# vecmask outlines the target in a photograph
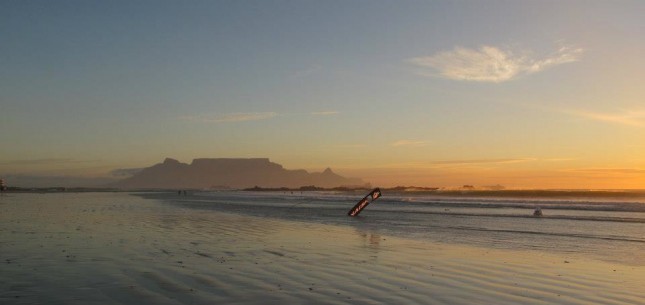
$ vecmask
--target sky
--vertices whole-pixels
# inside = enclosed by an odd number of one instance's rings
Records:
[[[444,187],[501,185],[511,188],[645,189],[645,1],[115,1],[4,1],[0,2],[0,175],[103,177],[118,169],[147,167],[171,157],[188,163],[194,158],[243,157],[267,157],[289,169],[321,171],[327,167],[344,176],[358,177],[379,186],[411,185]]]

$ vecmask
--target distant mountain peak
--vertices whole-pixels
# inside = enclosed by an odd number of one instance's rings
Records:
[[[365,184],[360,178],[346,178],[332,172],[331,168],[327,168],[321,173],[310,173],[304,170],[286,170],[282,165],[272,162],[267,158],[201,158],[195,159],[189,164],[183,163],[171,158],[166,158],[163,162],[143,169],[132,176],[119,181],[113,186],[128,189],[206,189],[216,187],[222,187],[242,189],[256,186],[269,188],[274,187],[286,187],[295,188],[314,185],[318,187],[361,186]]]
[[[165,158],[165,161],[164,159],[163,164],[178,164],[181,163],[177,160],[172,158]]]

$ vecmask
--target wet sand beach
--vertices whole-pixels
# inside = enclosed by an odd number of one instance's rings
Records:
[[[387,235],[354,227],[244,215],[185,207],[167,203],[174,199],[148,199],[124,193],[67,193],[63,194],[8,194],[0,199],[0,303],[5,304],[645,304],[645,265],[603,261],[578,255],[452,244]]]

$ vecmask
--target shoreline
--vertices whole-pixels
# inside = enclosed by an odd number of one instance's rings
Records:
[[[480,188],[470,189],[431,187],[405,186],[398,186],[394,187],[378,187],[381,191],[394,194],[408,194],[449,196],[460,197],[515,197],[519,198],[530,197],[538,198],[563,197],[587,197],[602,198],[639,197],[645,199],[645,189],[484,189]],[[224,192],[247,192],[270,193],[293,192],[340,192],[354,193],[361,192],[369,192],[376,187],[341,187],[325,188],[312,185],[295,188],[283,187],[270,188],[257,186],[249,188],[212,189],[190,188],[151,188],[131,189],[104,187],[61,187],[57,186],[45,187],[8,187],[1,192],[5,194],[18,193],[95,193],[112,192],[123,193],[136,192],[169,193],[180,191],[189,191],[195,193]]]
[[[568,255],[559,255],[543,252],[498,249],[434,242],[388,235],[370,229],[244,215],[215,211],[205,211],[166,204],[160,200],[111,193],[89,194],[85,193],[59,197],[25,195],[8,198],[0,208],[0,242],[3,246],[3,271],[0,277],[0,302],[10,304],[201,304],[224,303],[249,304],[474,304],[636,304],[645,302],[641,289],[645,284],[645,266],[633,266]]]

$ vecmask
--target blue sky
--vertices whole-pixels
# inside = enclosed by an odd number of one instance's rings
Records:
[[[63,175],[101,176],[116,168],[148,166],[171,156],[185,162],[201,157],[268,157],[286,167],[321,170],[329,166],[346,175],[359,176],[376,183],[442,185],[497,184],[534,187],[640,187],[645,181],[645,92],[642,88],[645,50],[643,13],[645,5],[642,1],[148,1],[4,1],[0,3],[0,143],[0,174]]]

